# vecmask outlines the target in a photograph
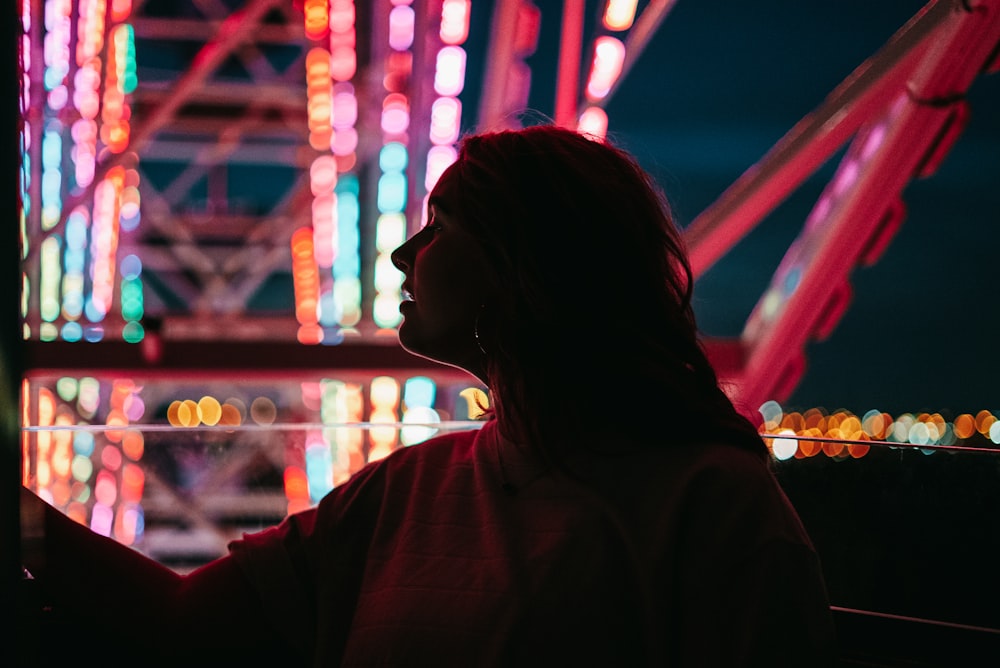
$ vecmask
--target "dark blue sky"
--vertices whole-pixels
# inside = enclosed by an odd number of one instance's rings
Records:
[[[984,409],[1000,413],[1000,273],[995,266],[1000,255],[1000,74],[980,76],[969,92],[971,121],[939,170],[929,179],[911,182],[903,194],[908,216],[880,261],[873,267],[855,269],[850,280],[855,292],[851,305],[830,338],[807,348],[807,372],[787,404],[799,407],[847,408],[859,414],[874,407],[891,413],[937,411],[953,414]],[[679,0],[608,106],[611,135],[654,173],[672,201],[680,224],[685,226],[868,57],[873,54],[923,6],[924,2],[847,0],[830,3],[765,0],[744,3]],[[701,330],[710,335],[736,336],[836,165],[834,159],[699,280],[695,290]],[[533,67],[532,109],[551,116],[561,2],[540,1],[543,17],[540,48],[529,61]]]

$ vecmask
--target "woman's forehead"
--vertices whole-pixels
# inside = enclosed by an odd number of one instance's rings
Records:
[[[457,163],[452,163],[442,174],[433,188],[428,199],[428,208],[432,210],[441,211],[450,211],[456,208],[455,202],[459,195],[459,171],[457,167]]]

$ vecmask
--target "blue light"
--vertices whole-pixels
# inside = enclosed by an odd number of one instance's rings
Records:
[[[97,342],[102,340],[104,335],[104,330],[102,326],[96,325],[92,325],[84,328],[84,336],[85,340],[92,343]]]
[[[77,342],[82,338],[83,332],[82,328],[78,322],[67,322],[62,327],[61,334],[62,339],[69,342]]]
[[[128,280],[137,279],[141,275],[142,269],[142,264],[140,258],[133,254],[130,254],[123,258],[120,264],[121,273],[123,278]]]

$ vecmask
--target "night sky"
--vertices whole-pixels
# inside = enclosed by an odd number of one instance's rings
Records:
[[[910,182],[903,194],[908,215],[878,264],[852,272],[853,301],[829,339],[807,347],[807,372],[785,406],[844,408],[859,414],[874,408],[894,414],[927,411],[950,415],[987,409],[1000,414],[1000,274],[996,266],[1000,253],[1000,74],[980,76],[970,90],[971,120],[940,168],[931,178]],[[656,177],[672,202],[680,226],[689,223],[856,68],[879,48],[923,6],[924,2],[849,0],[833,3],[809,3],[775,0],[725,3],[679,0],[607,107],[610,137],[633,152]],[[700,327],[707,336],[737,336],[779,262],[835,168],[839,153],[697,282],[695,296]],[[533,82],[530,105],[537,114],[552,116],[561,2],[541,1],[542,31],[538,49],[531,59]],[[481,65],[470,52],[469,71]],[[482,9],[474,21],[489,20]]]

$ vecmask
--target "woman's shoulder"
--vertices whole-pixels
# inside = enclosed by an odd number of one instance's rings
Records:
[[[660,456],[669,462],[668,466],[674,470],[680,484],[693,493],[713,493],[725,489],[727,499],[736,499],[741,497],[756,498],[780,498],[782,494],[780,486],[773,474],[771,458],[766,451],[757,451],[732,442],[714,440],[710,441],[685,443],[672,448],[664,448]]]
[[[382,459],[368,465],[381,466],[389,468],[406,467],[428,462],[440,462],[444,460],[467,459],[470,455],[476,441],[488,427],[485,425],[481,427],[465,428],[454,430],[442,430],[421,441],[401,446]]]
[[[625,468],[632,469],[640,474],[658,477],[669,476],[681,481],[686,480],[716,479],[729,482],[769,480],[770,476],[770,459],[762,444],[759,450],[737,442],[718,439],[679,438],[651,439],[641,442],[618,443],[612,450],[606,450],[598,456],[605,463],[618,459]]]
[[[645,503],[652,503],[662,507],[697,509],[698,514],[716,514],[734,517],[746,514],[789,514],[791,506],[773,473],[769,455],[736,443],[720,440],[698,441],[691,439],[665,443],[647,443],[632,449],[628,455],[603,457],[596,463],[607,471],[600,477],[627,497],[640,490]]]
[[[369,518],[381,508],[387,496],[402,497],[414,492],[415,488],[431,486],[449,471],[462,468],[461,460],[469,460],[479,429],[467,429],[437,434],[421,442],[400,447],[383,457],[371,461],[355,472],[345,481],[337,485],[321,499],[315,508],[299,514],[302,522],[340,523],[352,517]]]
[[[475,442],[485,427],[438,432],[422,441],[399,447],[386,455],[370,461],[339,485],[328,498],[352,498],[359,495],[380,496],[384,489],[419,479],[440,477],[441,472],[463,468],[472,460]]]
[[[772,471],[772,461],[769,455],[762,455],[744,448],[726,443],[706,443],[691,447],[690,465],[686,480],[687,496],[701,507],[703,511],[713,515],[715,521],[736,533],[766,518],[775,538],[782,537],[784,542],[801,543],[811,548],[811,543],[794,508]]]

